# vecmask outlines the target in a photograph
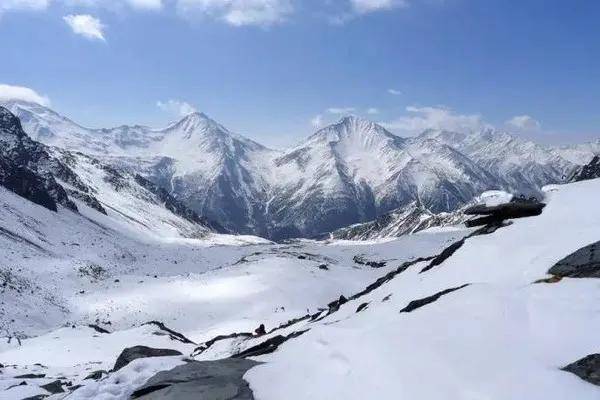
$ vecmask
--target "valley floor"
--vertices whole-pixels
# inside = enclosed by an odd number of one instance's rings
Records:
[[[558,261],[582,247],[600,240],[600,211],[595,204],[600,193],[600,180],[550,188],[548,206],[540,217],[521,219],[490,234],[477,234],[471,229],[433,229],[394,239],[369,242],[330,242],[296,241],[277,245],[258,238],[211,235],[201,239],[161,238],[134,231],[126,232],[107,217],[81,205],[81,215],[65,210],[53,213],[0,188],[0,283],[0,322],[4,339],[0,346],[0,399],[18,399],[41,395],[53,399],[126,399],[157,372],[199,361],[220,360],[233,356],[262,362],[243,375],[257,400],[404,398],[409,399],[598,399],[600,388],[560,369],[566,365],[598,350],[597,332],[600,328],[600,280],[592,278],[567,278],[538,283]],[[136,359],[120,370],[85,380],[92,371],[109,371],[124,348],[138,345],[177,350],[183,355]],[[66,392],[53,393],[43,386],[58,380]],[[234,333],[247,334],[213,341],[215,337]],[[266,332],[253,333],[263,323]]]

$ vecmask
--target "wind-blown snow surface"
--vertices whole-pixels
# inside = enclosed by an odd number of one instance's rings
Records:
[[[597,143],[559,148],[541,146],[506,133],[487,130],[471,134],[442,131],[428,131],[415,138],[399,138],[375,123],[356,117],[345,117],[337,123],[320,130],[290,149],[277,152],[234,133],[200,112],[191,114],[163,129],[155,129],[137,125],[103,129],[85,128],[45,107],[29,103],[14,101],[5,105],[21,119],[25,129],[33,138],[49,145],[90,154],[104,161],[143,175],[203,216],[220,223],[231,231],[278,239],[294,237],[311,237],[353,224],[373,220],[382,215],[415,202],[434,213],[452,211],[485,190],[500,189],[513,193],[538,194],[543,185],[563,182],[576,166],[586,164],[600,148]]]

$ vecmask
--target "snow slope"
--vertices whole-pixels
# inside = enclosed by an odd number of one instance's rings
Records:
[[[257,358],[265,363],[246,374],[257,399],[363,399],[375,396],[379,398],[454,399],[597,399],[600,390],[559,368],[598,350],[596,332],[600,325],[598,282],[594,279],[564,279],[557,283],[532,283],[546,275],[552,265],[577,249],[600,239],[600,213],[594,204],[600,191],[600,179],[555,188],[551,201],[540,217],[518,220],[492,234],[472,237],[446,261],[424,273],[419,273],[425,263],[411,267],[386,284],[365,296],[341,306],[340,311],[310,326],[310,331],[286,343],[275,353]],[[466,284],[470,285],[446,294],[434,302],[409,312],[401,312],[411,301]],[[355,313],[360,302],[370,302],[365,311]],[[296,325],[295,330],[306,329]]]

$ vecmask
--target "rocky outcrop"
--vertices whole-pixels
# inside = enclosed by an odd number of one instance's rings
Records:
[[[580,249],[561,260],[549,269],[548,273],[558,277],[585,278],[600,278],[600,242],[596,242]]]
[[[569,372],[574,374],[580,378],[590,383],[595,385],[600,386],[600,354],[591,354],[581,359],[562,368],[563,371]]]
[[[186,400],[209,399],[234,400],[253,400],[254,398],[247,382],[243,380],[244,374],[250,369],[260,364],[251,360],[230,358],[214,361],[193,361],[168,371],[163,371],[150,378],[146,383],[132,394],[131,399],[152,400],[156,399],[167,400]]]
[[[575,182],[593,179],[600,178],[600,156],[596,155],[588,164],[576,170],[570,179],[571,182]]]
[[[124,349],[117,359],[114,366],[112,370],[113,372],[119,370],[128,364],[135,359],[152,357],[175,356],[182,355],[182,353],[176,350],[168,349],[160,349],[152,348],[144,346],[136,346]]]
[[[44,145],[33,141],[26,135],[21,126],[19,119],[4,108],[0,106],[0,185],[33,202],[56,212],[58,204],[76,211],[76,206],[69,198],[66,191],[55,179],[52,170],[69,169],[52,158]]]
[[[466,287],[470,284],[464,284],[464,285],[457,287],[452,288],[441,291],[433,295],[420,299],[412,301],[405,307],[399,311],[402,313],[407,312],[405,313],[411,312],[417,309],[436,301],[441,297],[448,294]]]
[[[469,227],[488,225],[501,225],[505,220],[526,217],[537,216],[541,214],[545,206],[545,204],[532,197],[528,199],[522,198],[515,198],[509,202],[501,204],[490,206],[483,204],[474,205],[464,210],[465,214],[471,216],[475,215],[481,217],[466,221],[466,225]]]

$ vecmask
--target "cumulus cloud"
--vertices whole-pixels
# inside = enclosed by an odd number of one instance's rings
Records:
[[[402,92],[398,90],[390,88],[390,89],[387,90],[387,91],[389,94],[397,96],[402,94]]]
[[[219,19],[233,26],[246,26],[250,25],[263,26],[268,26],[277,24],[283,22],[293,11],[291,0],[177,0],[177,7],[180,13],[187,16],[197,14],[203,15]]]
[[[410,136],[417,135],[428,129],[440,129],[466,133],[477,131],[491,126],[485,123],[480,115],[476,114],[466,115],[462,114],[458,114],[449,108],[443,107],[415,107],[411,106],[406,108],[408,114],[391,121],[382,123],[383,126],[403,136]]]
[[[332,107],[327,109],[327,112],[331,114],[337,115],[348,114],[355,112],[355,108],[353,107]]]
[[[18,100],[36,103],[46,106],[50,106],[50,101],[47,96],[41,95],[34,90],[26,87],[9,85],[7,84],[0,84],[0,102],[3,102],[13,100]]]
[[[510,127],[522,131],[535,131],[540,130],[541,124],[539,121],[528,115],[517,115],[505,122]]]
[[[156,104],[157,107],[162,110],[177,117],[182,117],[188,115],[197,111],[195,107],[188,103],[184,101],[170,99],[165,102],[159,101]]]
[[[26,10],[35,11],[44,10],[49,6],[50,0],[0,0],[0,11]]]
[[[100,20],[90,15],[84,14],[77,15],[68,15],[62,18],[76,35],[80,35],[88,39],[105,41],[104,32],[105,27]]]
[[[405,0],[350,0],[350,4],[353,11],[358,14],[365,14],[379,11],[388,10],[395,8],[402,7],[407,7],[409,3]]]

